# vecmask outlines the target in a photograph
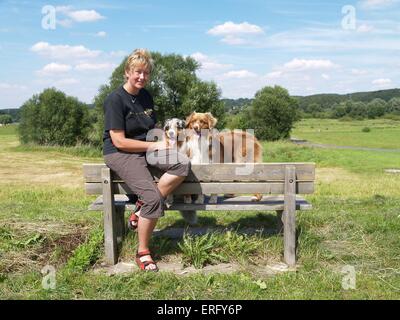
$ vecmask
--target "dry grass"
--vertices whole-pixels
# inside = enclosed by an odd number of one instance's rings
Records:
[[[316,194],[332,195],[342,198],[364,198],[379,195],[387,197],[400,197],[400,182],[399,175],[386,173],[376,174],[365,174],[361,175],[342,168],[316,168],[316,182],[317,180]]]
[[[56,267],[60,266],[66,262],[75,248],[85,241],[89,230],[88,226],[49,222],[25,222],[10,220],[9,221],[0,223],[1,237],[8,241],[4,245],[0,246],[1,257],[0,268],[0,273],[25,273],[31,271],[39,271],[45,264],[51,264]]]

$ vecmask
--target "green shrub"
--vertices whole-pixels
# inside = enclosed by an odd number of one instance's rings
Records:
[[[179,248],[182,250],[183,256],[182,258],[184,265],[192,265],[197,269],[201,268],[208,263],[212,263],[221,258],[220,256],[213,252],[213,249],[217,247],[219,242],[218,237],[214,234],[207,234],[203,236],[193,237],[189,235],[185,234],[183,238],[183,243],[178,243]]]
[[[287,90],[279,86],[275,86],[273,87],[265,87],[257,92],[250,108],[250,125],[249,129],[254,129],[258,139],[265,140],[276,140],[289,138],[292,129],[295,121],[299,120],[298,107],[298,101],[290,96]]]
[[[89,121],[89,112],[87,106],[79,101],[75,98],[67,96],[62,92],[53,88],[46,89],[38,95],[35,95],[21,106],[21,119],[19,127],[19,135],[22,143],[33,143],[43,145],[55,145],[70,146],[87,141],[87,137],[91,129]]]

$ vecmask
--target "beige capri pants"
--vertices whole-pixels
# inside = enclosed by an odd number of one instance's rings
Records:
[[[118,152],[110,154],[104,156],[105,163],[111,170],[117,173],[119,177],[123,179],[128,186],[132,193],[136,194],[143,203],[141,210],[141,216],[150,219],[155,219],[164,216],[164,202],[165,200],[159,191],[153,177],[149,171],[148,167],[152,166],[157,168],[172,175],[181,176],[188,176],[191,165],[187,156],[173,149],[167,149],[165,150],[159,150],[147,153],[134,153]]]

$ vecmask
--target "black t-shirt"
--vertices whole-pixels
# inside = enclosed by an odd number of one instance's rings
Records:
[[[113,145],[109,131],[112,130],[124,130],[126,138],[138,140],[146,141],[147,132],[155,127],[156,122],[156,118],[154,110],[154,105],[152,97],[148,91],[142,88],[137,95],[130,95],[121,85],[107,97],[104,103],[104,108],[105,120],[104,118],[105,127],[103,137],[103,155],[118,152],[118,149]]]

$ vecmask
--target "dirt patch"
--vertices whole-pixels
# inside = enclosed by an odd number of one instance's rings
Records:
[[[277,263],[266,265],[261,265],[242,266],[236,263],[221,263],[212,265],[208,265],[200,269],[197,269],[191,266],[186,267],[176,258],[174,259],[168,258],[166,263],[164,260],[157,262],[160,272],[166,272],[173,273],[179,276],[188,276],[194,274],[229,274],[237,272],[249,272],[256,276],[273,276],[282,273],[296,271],[296,268],[291,268],[283,263]],[[96,274],[104,274],[110,276],[140,272],[140,271],[136,264],[132,262],[120,262],[113,266],[101,265],[94,268],[92,272]]]
[[[80,225],[69,225],[64,230],[60,224],[29,223],[23,224],[16,222],[7,223],[8,236],[7,242],[1,246],[1,250],[0,273],[14,273],[27,272],[28,270],[39,271],[46,265],[53,265],[56,269],[66,262],[76,248],[85,241],[88,233],[88,229]],[[1,228],[6,226],[0,225]]]

